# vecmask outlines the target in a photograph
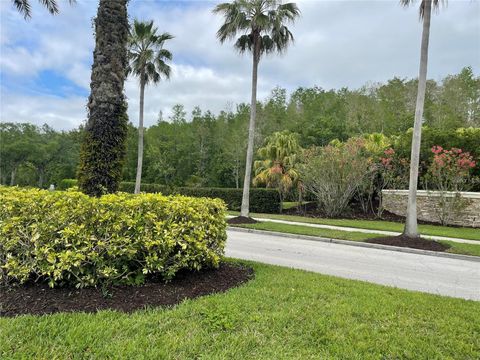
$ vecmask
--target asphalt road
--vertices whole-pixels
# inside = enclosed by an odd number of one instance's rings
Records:
[[[480,262],[424,255],[322,242],[292,238],[288,238],[267,234],[250,233],[231,230],[227,230],[228,236],[226,251],[226,256],[284,266],[352,279],[362,280],[368,282],[442,295],[476,300],[480,300]]]

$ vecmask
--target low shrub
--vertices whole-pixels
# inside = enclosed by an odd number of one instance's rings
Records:
[[[75,179],[63,179],[58,183],[57,188],[59,190],[65,190],[78,186],[78,181]]]
[[[175,194],[196,197],[205,197],[222,199],[226,204],[229,210],[240,211],[243,190],[234,188],[206,188],[184,187],[170,187],[165,185],[155,184],[141,184],[141,191],[147,193],[161,193],[165,195],[170,195]],[[279,213],[281,204],[280,195],[275,189],[253,188],[250,191],[250,211],[261,213]],[[130,193],[134,192],[135,182],[120,182],[119,191]],[[66,179],[71,188],[76,185],[76,181],[70,182],[70,179]]]
[[[29,280],[47,281],[50,286],[73,285],[80,287],[119,283],[140,284],[148,274],[170,279],[181,269],[198,269],[218,266],[223,254],[226,238],[225,205],[221,200],[178,196],[165,196],[157,194],[141,194],[136,196],[124,193],[106,195],[99,198],[90,197],[76,191],[61,191],[51,192],[43,190],[0,186],[0,282],[4,284],[12,282],[24,283]]]

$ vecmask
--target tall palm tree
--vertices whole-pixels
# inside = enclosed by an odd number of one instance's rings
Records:
[[[127,46],[129,27],[127,13],[127,0],[99,0],[99,5],[95,22],[95,48],[94,52],[90,87],[91,91],[88,102],[88,117],[81,146],[79,171],[78,176],[79,186],[83,192],[92,196],[98,196],[116,191],[120,182],[124,160],[128,119],[124,94],[124,84],[128,65]]]
[[[31,16],[31,9],[30,0],[12,0],[13,4],[17,9],[24,17],[26,19],[30,18]],[[58,10],[57,0],[37,0],[53,15],[58,13],[59,9]],[[69,3],[72,4],[76,2],[76,0],[68,0]]]
[[[234,38],[240,33],[240,37],[236,40],[235,47],[240,53],[251,51],[253,59],[251,104],[245,175],[241,211],[241,216],[249,217],[249,199],[254,143],[256,112],[257,79],[258,65],[262,55],[275,52],[282,53],[293,40],[293,36],[286,24],[294,21],[301,14],[295,3],[282,4],[281,0],[235,0],[230,3],[221,3],[215,7],[214,12],[223,15],[224,23],[217,32],[217,36],[221,43]]]
[[[163,48],[165,41],[172,39],[174,37],[168,33],[157,34],[158,29],[153,26],[153,21],[145,22],[135,20],[130,33],[128,42],[129,54],[129,67],[128,71],[139,78],[140,88],[139,132],[137,170],[135,188],[135,195],[140,192],[142,172],[144,140],[144,129],[143,125],[144,113],[144,100],[145,86],[151,83],[156,84],[161,80],[162,76],[169,80],[171,69],[165,60],[172,60],[172,56],[171,52]]]
[[[410,168],[409,190],[408,197],[406,222],[404,230],[404,235],[410,237],[418,237],[417,214],[417,195],[418,173],[420,153],[421,135],[424,105],[427,78],[428,50],[429,42],[430,26],[432,7],[439,7],[440,0],[421,0],[420,7],[420,18],[423,22],[420,63],[418,85],[414,125],[414,129],[412,137],[412,142]],[[403,6],[409,6],[416,0],[399,0]]]

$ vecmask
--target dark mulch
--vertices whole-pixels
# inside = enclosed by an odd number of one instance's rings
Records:
[[[44,284],[33,284],[22,286],[6,288],[0,288],[0,316],[11,317],[18,315],[31,314],[38,315],[62,312],[95,312],[106,309],[116,310],[129,313],[136,310],[150,307],[176,305],[184,300],[214,293],[222,292],[246,282],[254,277],[253,269],[236,264],[223,263],[218,269],[210,269],[197,272],[181,272],[171,282],[151,281],[141,286],[115,286],[108,289],[108,296],[98,288],[86,288],[82,289],[68,288],[50,288]]]
[[[450,246],[440,243],[436,241],[424,239],[420,237],[413,238],[402,235],[398,236],[392,237],[382,237],[374,238],[366,240],[366,242],[371,243],[402,247],[405,247],[418,249],[434,251],[443,252],[450,248]]]
[[[253,218],[241,216],[237,216],[229,219],[227,221],[228,224],[254,224],[259,222],[253,219]]]

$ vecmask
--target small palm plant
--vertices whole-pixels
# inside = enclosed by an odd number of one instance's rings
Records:
[[[174,37],[168,33],[157,34],[157,28],[154,27],[153,21],[145,22],[135,20],[129,36],[128,46],[129,50],[129,65],[128,72],[139,78],[140,90],[139,125],[138,156],[135,189],[136,195],[140,192],[142,172],[143,156],[144,129],[143,125],[144,115],[144,101],[145,87],[150,83],[157,84],[162,78],[169,79],[171,72],[171,68],[167,63],[168,60],[172,60],[172,53],[163,47],[166,41]]]
[[[267,138],[265,146],[258,150],[258,156],[262,159],[254,162],[255,175],[253,182],[253,186],[264,185],[268,187],[277,189],[279,193],[282,202],[290,190],[296,186],[301,194],[302,185],[297,167],[302,150],[299,144],[297,134],[287,131],[277,132]]]
[[[249,197],[254,146],[257,94],[257,78],[258,66],[262,55],[275,52],[282,53],[293,40],[293,36],[286,24],[294,21],[301,14],[295,3],[283,3],[278,0],[234,0],[233,2],[220,4],[215,7],[214,13],[222,14],[224,18],[224,23],[217,32],[217,36],[222,44],[229,39],[233,39],[239,34],[234,47],[241,53],[251,52],[253,60],[251,102],[246,164],[241,211],[241,216],[249,217]]]

